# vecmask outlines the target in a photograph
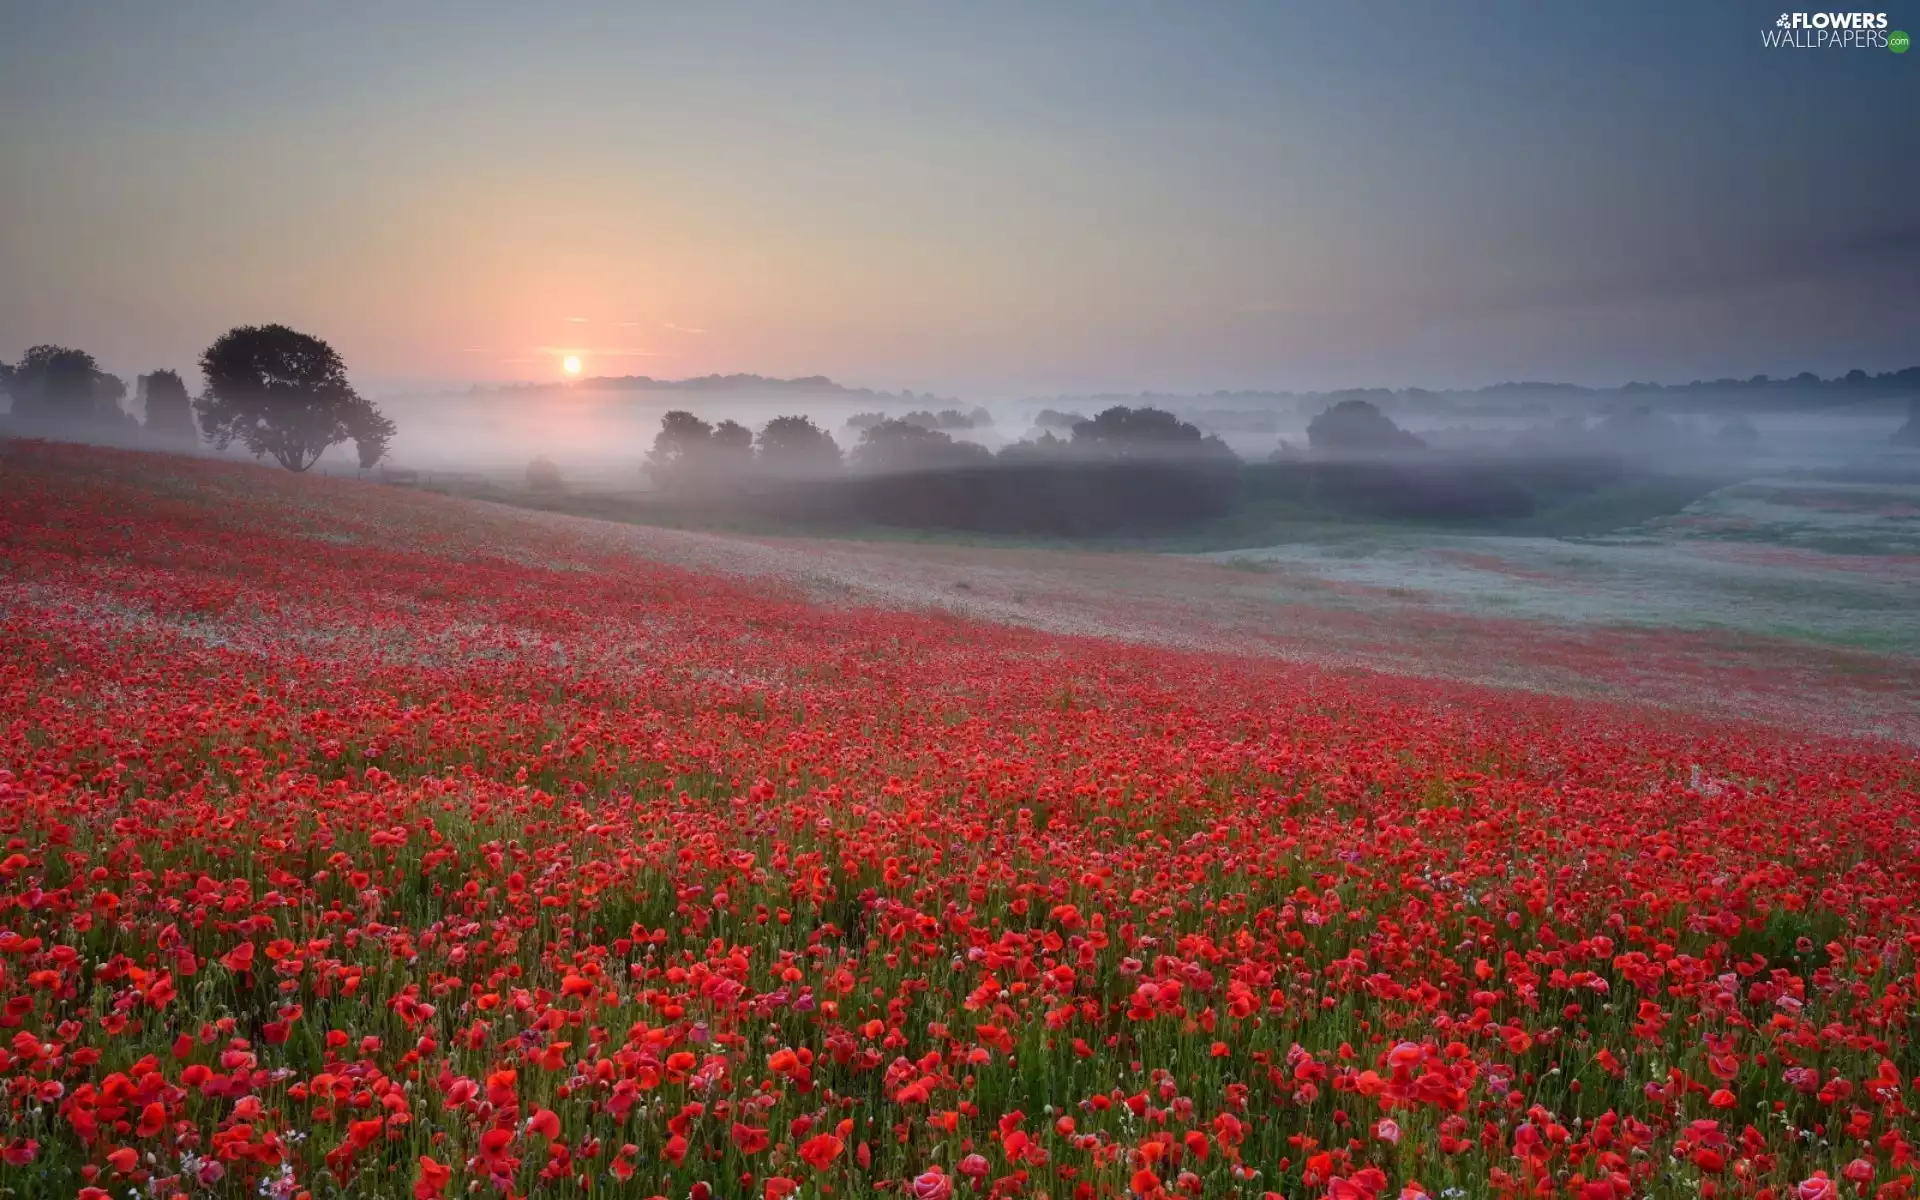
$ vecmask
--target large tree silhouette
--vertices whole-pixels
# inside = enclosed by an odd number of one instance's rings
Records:
[[[236,327],[211,345],[199,361],[207,382],[206,392],[193,404],[207,437],[221,450],[237,440],[254,456],[269,455],[289,470],[306,471],[330,447],[349,440],[355,441],[360,466],[369,468],[383,458],[395,425],[350,386],[342,359],[325,341],[280,325]]]

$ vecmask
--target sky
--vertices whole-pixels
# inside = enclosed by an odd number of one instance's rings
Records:
[[[43,341],[82,346],[119,374],[192,368],[200,350],[231,325],[281,322],[330,340],[364,392],[557,377],[568,353],[591,375],[822,374],[856,385],[978,398],[1108,391],[1476,385],[1514,378],[1609,383],[1905,367],[1920,356],[1920,53],[1762,46],[1780,11],[1751,4],[1304,4],[951,0],[678,4],[0,0],[0,359]],[[1920,32],[1920,0],[1900,0],[1889,27]]]

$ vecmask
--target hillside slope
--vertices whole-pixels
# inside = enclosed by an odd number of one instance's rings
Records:
[[[797,589],[644,559],[628,534],[337,481],[188,461],[7,443],[0,460],[0,961],[5,1185],[19,1195],[493,1195],[833,1196],[1508,1195],[1534,1181],[1578,1195],[1701,1194],[1722,1178],[1815,1196],[1824,1177],[1896,1181],[1919,1134],[1910,1023],[1920,926],[1920,773],[1910,748],[1468,685],[810,600]]]

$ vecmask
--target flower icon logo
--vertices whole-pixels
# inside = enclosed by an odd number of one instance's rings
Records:
[[[1790,14],[1783,13],[1778,19],[1776,23],[1777,27],[1782,28],[1787,28],[1791,25]]]

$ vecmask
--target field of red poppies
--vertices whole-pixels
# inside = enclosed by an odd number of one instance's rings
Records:
[[[0,442],[0,1196],[112,1197],[633,1195],[638,1197],[1553,1196],[1904,1196],[1913,1192],[1920,943],[1920,768],[1909,746],[1824,739],[1564,699],[1042,634],[930,615],[813,606],[794,594],[651,563],[518,514],[367,485],[205,462]]]

